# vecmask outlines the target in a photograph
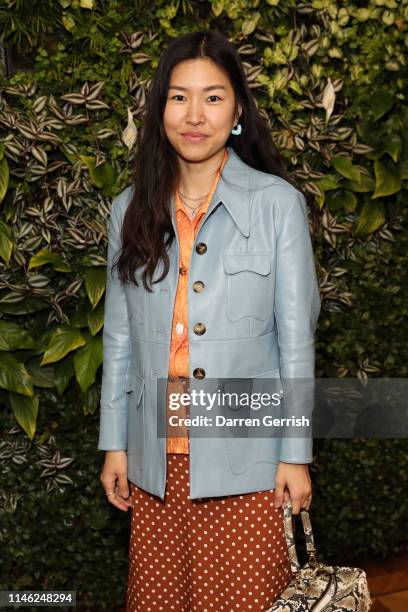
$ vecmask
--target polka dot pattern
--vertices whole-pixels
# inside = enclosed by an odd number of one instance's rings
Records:
[[[212,498],[189,499],[189,458],[188,454],[168,453],[166,489],[164,501],[130,482],[132,506],[127,601],[127,612],[174,611],[178,612],[266,611],[291,581],[291,571],[284,531],[283,508],[274,508],[274,490]]]

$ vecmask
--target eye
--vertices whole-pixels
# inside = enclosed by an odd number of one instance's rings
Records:
[[[222,100],[221,99],[218,95],[213,94],[213,95],[208,96],[208,99],[212,98],[214,99],[215,97],[215,100],[211,100],[215,102],[218,100]],[[183,98],[185,97],[180,94],[176,94],[171,97],[172,100],[178,98]],[[178,101],[177,99],[176,101]]]

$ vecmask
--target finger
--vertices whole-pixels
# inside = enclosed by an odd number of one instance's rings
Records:
[[[302,505],[302,507],[304,507],[308,512],[310,509],[312,499],[311,501],[311,499],[307,499],[307,501],[306,499]]]
[[[126,504],[129,507],[131,507],[131,501],[129,496],[130,494],[129,489],[129,485],[127,475],[119,475],[119,479],[117,490],[117,498],[119,498],[121,502]]]
[[[107,496],[108,501],[113,505],[119,509],[125,511],[127,511],[129,507],[124,501],[121,501],[121,499],[117,492],[115,490],[115,494]]]
[[[106,497],[109,503],[113,505],[122,510],[127,511],[129,506],[126,502],[126,500],[120,500],[118,496],[119,492],[116,483],[116,478],[115,474],[109,475],[104,474],[100,479],[105,492]],[[107,491],[115,491],[115,494],[107,495],[106,494]]]
[[[132,502],[130,497],[126,498],[123,498],[117,490],[116,494],[116,498],[117,500],[128,508],[132,508],[133,506]]]
[[[312,499],[312,491],[310,488],[310,490],[304,493],[302,497],[302,502],[301,506],[307,510],[311,509],[310,508],[311,503]]]
[[[118,499],[124,506],[125,504],[127,508],[128,507],[132,508],[133,506],[133,505],[130,498],[123,498],[118,492],[116,495],[116,499]]]
[[[109,495],[108,499],[109,503],[123,511],[126,512],[130,509],[127,505],[120,501],[119,497],[115,494],[116,495]]]
[[[274,500],[274,504],[275,508],[281,507],[283,499],[284,483],[280,481],[278,481],[274,484],[276,484],[275,489]]]
[[[296,497],[295,497],[293,498],[292,499],[292,514],[298,514],[300,513],[300,509],[301,503],[300,498]]]

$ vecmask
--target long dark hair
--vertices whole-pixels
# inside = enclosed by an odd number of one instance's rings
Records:
[[[132,282],[139,285],[133,274],[137,268],[144,268],[141,276],[145,289],[151,291],[147,281],[151,284],[155,270],[161,259],[164,270],[155,283],[165,278],[169,270],[169,257],[167,251],[175,236],[170,214],[170,199],[178,183],[179,173],[177,154],[166,136],[163,125],[163,114],[166,103],[171,73],[174,67],[186,60],[201,58],[209,58],[227,74],[235,93],[236,111],[238,103],[242,106],[242,113],[239,120],[242,126],[242,133],[238,137],[231,134],[225,144],[232,147],[242,160],[253,168],[282,177],[301,191],[299,187],[285,169],[279,152],[273,141],[269,128],[259,112],[249,87],[238,53],[226,37],[216,30],[199,30],[182,36],[172,41],[162,56],[151,83],[147,100],[140,143],[134,159],[133,172],[133,193],[124,217],[122,229],[122,248],[117,263],[118,275],[122,283]]]

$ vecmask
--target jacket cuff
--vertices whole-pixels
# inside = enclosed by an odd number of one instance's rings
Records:
[[[118,415],[116,411],[104,411],[102,409],[101,414],[99,438],[97,448],[99,450],[127,450],[127,422],[126,418],[118,418]]]
[[[309,463],[313,462],[313,438],[296,438],[282,438],[279,457],[279,461],[298,464]]]

